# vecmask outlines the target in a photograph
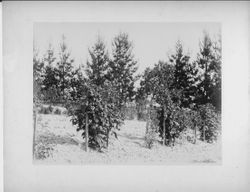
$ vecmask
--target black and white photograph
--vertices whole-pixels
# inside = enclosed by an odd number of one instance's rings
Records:
[[[58,164],[62,163],[81,164],[205,164],[221,164],[221,65],[221,26],[217,23],[34,23],[33,75],[34,134],[33,153],[34,163]]]
[[[3,190],[7,192],[69,192],[96,192],[100,191],[115,192],[164,192],[168,191],[175,192],[247,192],[250,188],[250,131],[249,127],[250,91],[249,63],[250,27],[249,2],[205,1],[72,1],[3,1],[2,6],[2,45],[3,74],[0,78],[0,87],[3,97],[0,101],[3,114],[3,164]]]

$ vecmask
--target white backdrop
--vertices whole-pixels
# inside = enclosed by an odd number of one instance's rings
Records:
[[[243,2],[128,2],[3,2],[3,22],[4,102],[4,163],[5,191],[18,192],[61,191],[147,191],[188,191],[197,192],[202,191],[248,191],[250,182],[249,149],[248,98],[249,32],[249,2]],[[222,103],[223,123],[223,161],[221,166],[199,166],[195,165],[185,166],[92,166],[32,165],[32,109],[33,105],[32,82],[33,22],[47,22],[218,22],[222,24],[223,90]]]

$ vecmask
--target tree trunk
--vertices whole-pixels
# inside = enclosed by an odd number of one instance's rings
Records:
[[[146,131],[145,135],[147,135],[149,129],[150,119],[147,118],[146,127]]]
[[[196,144],[197,131],[197,127],[195,125],[194,130],[194,144]]]
[[[107,138],[106,145],[108,149],[109,143],[109,130],[107,130]]]
[[[63,65],[63,104],[65,107],[65,75],[64,72],[65,74],[64,69],[64,63]]]
[[[166,110],[164,105],[163,114],[163,145],[166,145],[166,131],[165,118],[165,114]]]
[[[37,108],[35,105],[35,110],[33,111],[34,115],[33,113],[34,117],[34,122],[33,137],[33,160],[35,157],[35,144],[36,138],[35,140],[36,134],[37,120]]]
[[[86,114],[86,119],[85,132],[85,144],[86,152],[90,151],[89,150],[88,145],[88,137],[89,137],[88,133],[89,135],[88,130],[88,114]]]
[[[203,141],[205,141],[205,126],[203,126]]]
[[[152,100],[151,98],[149,106],[147,110],[147,118],[146,131],[146,135],[149,131],[149,128],[151,124],[151,113],[150,115],[151,111],[152,105]]]

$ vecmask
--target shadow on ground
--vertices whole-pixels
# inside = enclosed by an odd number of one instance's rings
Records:
[[[127,133],[122,133],[124,134],[118,134],[118,136],[123,137],[127,138],[125,139],[134,140],[139,140],[144,141],[144,138],[135,136],[132,135]]]
[[[46,144],[44,143],[49,144],[58,144],[62,145],[65,144],[74,145],[78,145],[78,143],[69,136],[65,135],[66,136],[62,136],[56,135],[52,133],[49,133],[45,135],[39,135],[36,140],[36,143],[41,143],[39,142]]]

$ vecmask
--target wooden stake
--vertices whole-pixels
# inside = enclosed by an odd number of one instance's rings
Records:
[[[109,130],[107,130],[107,136],[106,145],[108,149],[109,143]]]
[[[205,126],[203,126],[203,141],[205,141]]]
[[[150,123],[151,120],[150,113],[151,108],[150,110],[151,107],[151,103],[147,109],[147,116],[146,129],[146,134],[145,132],[146,136],[149,131]]]
[[[163,145],[166,145],[166,131],[165,118],[165,110],[166,112],[165,107],[164,105],[163,118]]]
[[[197,135],[196,137],[197,133],[197,126],[195,126],[194,131],[194,144],[196,143],[196,139]]]
[[[88,114],[86,114],[86,118],[85,131],[85,144],[86,152],[90,151],[89,150],[88,145],[88,136],[89,138],[88,129]]]

